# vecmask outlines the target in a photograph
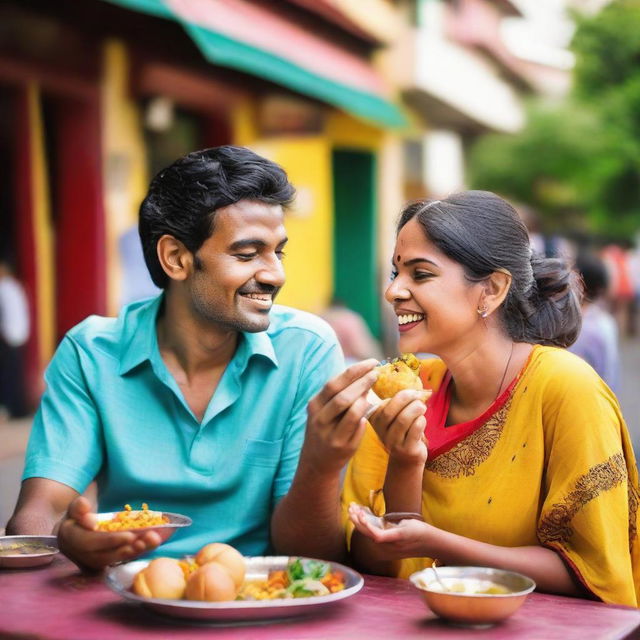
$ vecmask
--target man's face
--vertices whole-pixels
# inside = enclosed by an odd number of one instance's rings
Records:
[[[192,276],[187,283],[194,312],[204,321],[215,324],[226,330],[257,332],[266,330],[270,324],[268,315],[275,297],[284,283],[285,279],[282,261],[284,247],[287,241],[283,220],[283,207],[250,200],[244,200],[218,210],[215,216],[214,231],[195,254],[197,264]]]

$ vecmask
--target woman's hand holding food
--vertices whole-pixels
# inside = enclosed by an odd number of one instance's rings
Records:
[[[425,414],[424,391],[408,389],[397,392],[390,400],[381,404],[380,408],[370,416],[369,420],[381,441],[389,453],[391,463],[403,465],[411,465],[424,466],[428,456],[428,451],[424,431],[426,424]]]
[[[431,556],[430,541],[439,530],[431,525],[422,521],[414,519],[406,519],[387,527],[382,526],[383,520],[374,516],[370,510],[354,503],[349,506],[349,517],[356,530],[376,545],[376,559],[380,561],[391,561],[411,557],[420,557]]]
[[[309,464],[318,472],[338,473],[355,452],[364,432],[366,422],[363,417],[370,406],[366,396],[379,375],[375,369],[378,364],[376,360],[370,359],[353,365],[327,383],[324,387],[309,403],[306,436],[301,456],[301,463]]]
[[[160,536],[155,531],[118,531],[108,532],[95,530],[97,523],[96,515],[92,513],[89,501],[81,496],[72,501],[65,517],[60,525],[58,532],[58,539],[60,550],[81,568],[92,569],[101,569],[113,563],[129,560],[145,552],[156,548],[161,542]]]

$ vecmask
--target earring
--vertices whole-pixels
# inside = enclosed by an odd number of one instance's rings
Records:
[[[478,315],[482,318],[485,319],[488,315],[488,311],[486,307],[478,307],[477,310]]]

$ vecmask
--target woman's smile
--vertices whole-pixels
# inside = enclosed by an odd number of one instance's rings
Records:
[[[400,332],[403,333],[409,331],[421,323],[425,318],[423,313],[398,310],[396,312],[398,319],[398,327]]]

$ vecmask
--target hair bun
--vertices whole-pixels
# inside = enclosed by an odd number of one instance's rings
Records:
[[[542,300],[557,300],[571,291],[575,284],[573,273],[564,260],[557,258],[546,258],[535,253],[532,253],[531,260],[531,264],[538,297]]]
[[[581,289],[578,278],[565,261],[559,258],[547,258],[534,253],[531,257],[531,264],[535,283],[529,299],[531,313],[527,320],[533,337],[537,343],[563,347],[568,347],[575,341],[581,326],[580,307]]]

